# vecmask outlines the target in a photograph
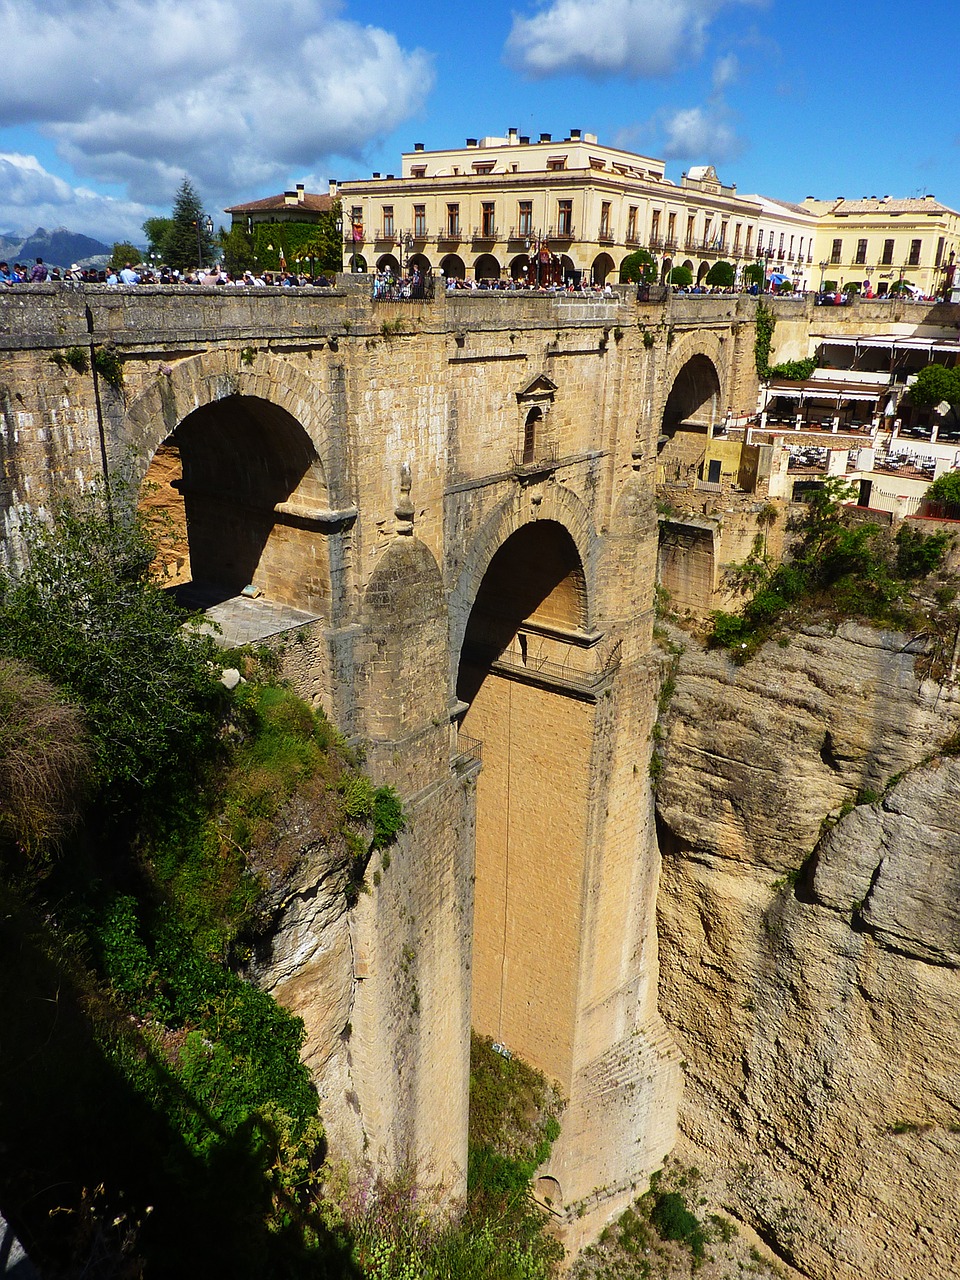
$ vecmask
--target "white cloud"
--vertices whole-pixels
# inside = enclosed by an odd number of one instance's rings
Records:
[[[707,27],[719,10],[729,3],[760,3],[764,0],[556,0],[530,18],[516,16],[506,46],[508,61],[533,78],[564,73],[580,73],[595,77],[622,74],[633,76],[660,76],[670,74],[682,64],[698,58],[703,52]]]
[[[677,111],[667,119],[664,125],[666,140],[661,152],[665,158],[716,163],[735,157],[741,151],[741,144],[733,128],[723,117],[724,108],[718,107],[713,114],[709,114],[702,108],[696,107]]]
[[[141,224],[153,211],[146,206],[135,202],[119,200],[82,187],[74,187],[45,169],[35,156],[13,153],[0,153],[0,231],[30,234],[40,225],[50,230],[63,226],[87,232],[109,241],[124,239],[142,240]]]
[[[74,169],[101,182],[125,184],[134,200],[168,207],[184,172],[207,199],[226,204],[273,183],[274,188],[335,156],[354,158],[420,108],[433,83],[429,55],[402,49],[390,32],[344,19],[335,0],[280,0],[268,7],[255,0],[109,0],[0,0],[0,47],[42,51],[19,70],[0,79],[0,126],[33,123],[56,140]]]
[[[720,93],[730,85],[736,82],[739,77],[740,67],[738,57],[734,54],[730,53],[718,59],[714,66],[712,77],[713,92]]]

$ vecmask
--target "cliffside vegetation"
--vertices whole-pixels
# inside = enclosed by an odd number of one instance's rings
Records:
[[[649,1189],[603,1231],[597,1241],[583,1250],[573,1270],[573,1280],[684,1280],[694,1274],[706,1280],[723,1280],[751,1276],[759,1280],[772,1280],[783,1273],[740,1237],[737,1226],[725,1216],[710,1209],[700,1172],[670,1159],[662,1170],[652,1174]]]
[[[776,320],[772,311],[765,307],[762,301],[758,301],[756,315],[755,364],[758,376],[763,380],[774,378],[801,381],[810,378],[816,367],[816,357],[810,357],[771,365],[769,360]]]
[[[292,870],[263,857],[272,820],[295,789],[310,789],[317,830],[339,859],[344,892],[356,894],[370,850],[391,840],[403,822],[396,795],[371,785],[329,724],[279,683],[265,655],[233,654],[247,678],[232,695],[218,679],[225,658],[147,576],[155,549],[141,524],[94,497],[60,508],[52,525],[37,523],[26,530],[27,564],[21,575],[0,577],[0,994],[5,1022],[0,1048],[0,1209],[46,1274],[114,1276],[208,1274],[244,1276],[357,1275],[350,1232],[320,1194],[325,1148],[315,1089],[299,1058],[303,1024],[243,977],[244,963],[261,935],[260,897]]]
[[[832,477],[811,492],[796,522],[789,560],[779,564],[767,554],[761,534],[748,559],[728,572],[728,580],[746,599],[742,613],[714,612],[710,644],[729,649],[736,662],[746,661],[765,640],[820,617],[831,620],[854,618],[893,628],[920,632],[952,643],[960,618],[954,601],[958,589],[954,576],[941,570],[951,537],[944,533],[926,534],[905,523],[893,538],[884,527],[854,518],[844,505],[852,500],[853,490],[844,480]]]
[[[243,976],[249,959],[269,939],[269,909],[294,881],[297,855],[273,828],[294,793],[348,900],[357,899],[371,852],[387,847],[404,825],[403,808],[392,789],[374,787],[330,724],[279,682],[269,652],[220,651],[149,578],[156,548],[143,525],[95,496],[59,508],[53,522],[26,529],[27,566],[18,576],[0,576],[0,1000],[5,1020],[0,1045],[0,1209],[45,1275],[58,1277],[231,1276],[236,1280],[325,1276],[347,1280],[550,1280],[563,1253],[531,1196],[530,1177],[558,1132],[559,1098],[538,1073],[479,1040],[474,1047],[470,1191],[461,1205],[416,1169],[391,1181],[350,1179],[327,1150],[316,1091],[300,1058],[303,1024]],[[238,666],[245,679],[230,693],[218,679],[225,664]]]

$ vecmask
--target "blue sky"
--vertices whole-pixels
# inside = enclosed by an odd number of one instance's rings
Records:
[[[282,190],[298,181],[323,191],[328,176],[343,179],[399,170],[400,152],[422,141],[429,151],[516,126],[522,133],[565,136],[572,127],[595,133],[605,142],[665,158],[674,180],[691,164],[710,163],[741,191],[785,198],[932,194],[960,210],[960,108],[952,66],[958,0],[807,0],[521,0],[508,4],[310,0],[179,0],[0,0],[0,47],[8,51],[0,87],[0,234],[61,225],[105,239],[141,238],[140,223],[152,213],[167,213],[180,180],[187,173],[217,222],[225,205]]]

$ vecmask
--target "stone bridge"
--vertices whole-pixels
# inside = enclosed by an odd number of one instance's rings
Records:
[[[753,299],[670,299],[638,304],[631,289],[609,299],[457,292],[426,303],[373,303],[366,280],[347,277],[332,291],[23,288],[0,295],[0,504],[4,555],[14,561],[23,513],[43,511],[58,490],[156,477],[187,533],[179,576],[250,634],[281,644],[290,678],[351,737],[364,742],[373,776],[400,789],[410,816],[408,831],[350,920],[350,1045],[322,1030],[326,1013],[304,1007],[329,1130],[341,1149],[389,1167],[410,1159],[458,1188],[466,1162],[469,1025],[489,1034],[557,1079],[570,1103],[542,1187],[576,1236],[624,1201],[673,1144],[681,1068],[658,1015],[655,907],[659,868],[649,781],[650,740],[660,676],[651,641],[657,537],[654,491],[658,441],[677,424],[755,408]],[[118,358],[123,380],[107,379],[109,361],[83,362],[106,351]],[[250,585],[258,599],[236,599]]]

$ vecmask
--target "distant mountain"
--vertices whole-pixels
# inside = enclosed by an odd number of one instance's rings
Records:
[[[85,235],[71,232],[63,227],[48,231],[39,226],[35,232],[24,240],[16,241],[11,235],[0,235],[0,255],[8,260],[31,262],[37,257],[41,257],[47,265],[68,268],[74,263],[84,259],[112,253],[112,246]]]

